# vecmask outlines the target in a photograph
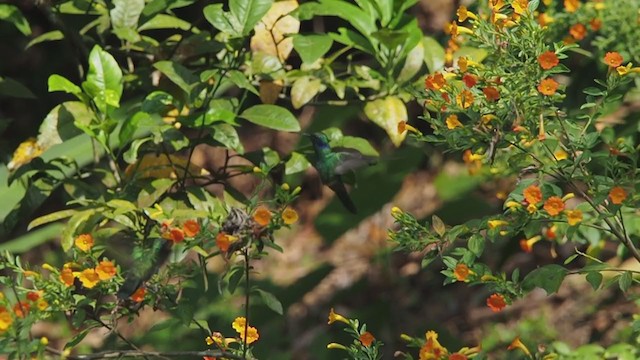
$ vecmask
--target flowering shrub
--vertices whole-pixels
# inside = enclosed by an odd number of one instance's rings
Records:
[[[449,226],[436,214],[426,223],[397,205],[390,210],[395,223],[388,233],[397,250],[420,253],[423,268],[440,266],[445,283],[478,286],[490,314],[500,314],[538,287],[553,295],[568,275],[582,274],[595,290],[616,285],[633,300],[637,272],[620,266],[600,254],[613,243],[617,259],[639,261],[637,120],[616,126],[606,118],[630,101],[639,84],[640,40],[638,0],[484,0],[456,9],[456,19],[446,25],[447,47],[424,34],[409,11],[415,1],[364,1],[322,0],[315,2],[256,0],[201,5],[193,1],[102,1],[76,0],[37,4],[56,29],[32,38],[28,46],[63,39],[78,48],[78,75],[49,74],[47,89],[67,97],[44,118],[37,137],[22,142],[0,174],[6,181],[7,214],[3,214],[3,230],[54,230],[61,244],[37,266],[7,251],[0,265],[0,351],[11,358],[80,357],[84,342],[98,328],[114,336],[96,357],[200,357],[206,359],[248,359],[274,356],[258,346],[274,333],[255,325],[264,317],[253,315],[261,306],[283,316],[286,307],[256,279],[260,274],[256,266],[275,252],[287,252],[280,236],[306,218],[297,207],[311,191],[301,175],[314,165],[323,181],[352,212],[349,173],[379,157],[376,147],[392,157],[435,144],[456,155],[476,183],[508,179],[498,193],[502,211]],[[404,349],[386,353],[409,359],[483,359],[505,350],[528,358],[551,359],[575,356],[639,356],[637,338],[604,348],[594,344],[571,350],[559,342],[531,346],[532,341],[516,334],[500,348],[485,347],[479,338],[474,345],[457,346],[430,329],[422,336],[377,333],[373,327],[330,310],[328,325],[342,326],[350,341],[329,341],[327,352],[355,359],[381,359],[386,352],[382,339],[401,339]],[[123,322],[139,320],[148,308],[170,317],[159,328],[200,332],[191,351],[152,352],[138,346],[122,332]],[[299,120],[292,112],[324,104],[338,114],[341,105],[354,106],[386,137],[381,141],[348,135],[338,128],[350,129],[340,115],[329,126],[323,119]],[[518,267],[509,274],[485,260],[488,251],[512,243],[528,256],[544,244],[553,262],[523,274]],[[284,151],[240,140],[257,131],[299,133],[303,130],[317,133]],[[31,36],[30,24],[16,5],[1,4],[0,16],[25,36]],[[387,173],[373,178],[370,198],[380,198],[401,162],[379,158]],[[33,337],[32,328],[43,323],[59,324],[62,335]],[[301,32],[301,26],[333,19],[328,31]],[[410,119],[407,104],[417,101],[425,107],[420,119]],[[213,162],[195,161],[204,146],[219,152]],[[64,199],[56,210],[37,211],[49,199]],[[2,80],[19,95],[30,91],[16,81]],[[568,245],[574,251],[567,257],[557,252]],[[635,336],[640,325],[636,319],[630,330]],[[189,19],[188,11],[197,12],[199,20]]]

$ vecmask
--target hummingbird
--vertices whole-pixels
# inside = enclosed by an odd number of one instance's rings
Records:
[[[124,282],[117,292],[117,297],[122,300],[127,299],[134,294],[137,289],[154,274],[158,271],[160,267],[167,259],[171,251],[172,242],[162,238],[151,238],[146,241],[150,245],[146,246],[136,246],[133,250],[133,267],[128,272]]]
[[[337,196],[346,209],[355,214],[357,210],[345,187],[342,176],[356,169],[365,165],[370,165],[375,162],[373,157],[366,156],[355,150],[343,150],[337,151],[331,148],[328,137],[323,133],[318,132],[309,135],[315,152],[315,157],[312,161],[320,176],[322,183],[326,185],[335,192]]]

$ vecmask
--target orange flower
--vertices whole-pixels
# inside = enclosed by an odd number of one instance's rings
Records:
[[[461,122],[459,120],[457,116],[458,115],[453,114],[449,116],[448,116],[446,120],[445,121],[448,129],[454,129],[458,127],[462,127],[463,126]]]
[[[566,11],[570,13],[576,12],[579,7],[580,7],[580,3],[579,0],[564,0],[564,6]]]
[[[72,286],[74,283],[75,276],[73,273],[72,269],[68,268],[63,268],[60,273],[59,277],[60,281],[66,285],[68,287]]]
[[[216,237],[216,244],[221,251],[223,252],[227,252],[231,243],[230,238],[227,234],[223,232],[219,232],[217,236]]]
[[[449,356],[448,360],[468,360],[468,357],[465,355],[458,352],[450,355]]]
[[[621,55],[617,52],[607,52],[604,58],[604,62],[610,67],[616,68],[620,66],[623,62],[623,59]]]
[[[558,65],[559,64],[559,60],[555,52],[551,51],[547,51],[539,55],[537,59],[539,64],[543,69],[547,70],[552,68]]]
[[[297,222],[299,217],[298,218],[298,213],[293,209],[289,207],[286,207],[282,213],[282,218],[285,224],[290,225]]]
[[[437,339],[439,335],[434,331],[428,331],[425,335],[426,339],[425,343],[420,350],[419,355],[419,360],[439,359],[447,354],[447,349],[442,346]]]
[[[499,91],[494,87],[486,87],[482,89],[482,91],[488,101],[497,101],[500,97]]]
[[[497,293],[493,293],[489,298],[488,297],[486,302],[488,307],[494,312],[498,312],[505,308],[507,304],[503,295]]]
[[[443,88],[446,84],[446,81],[442,73],[436,72],[435,74],[427,76],[425,80],[425,86],[427,89],[434,90],[439,90]]]
[[[78,277],[84,287],[89,288],[89,289],[95,287],[98,283],[100,281],[99,277],[97,273],[94,269],[85,269],[80,273],[79,277]]]
[[[93,246],[94,244],[94,240],[91,234],[82,234],[77,237],[76,237],[74,242],[76,246],[77,247],[84,252],[88,252]]]
[[[187,220],[183,225],[183,230],[184,234],[188,237],[193,237],[197,235],[200,231],[200,227],[199,223],[195,220]]]
[[[559,84],[553,79],[551,78],[547,78],[543,80],[542,80],[538,86],[537,88],[540,93],[547,96],[550,96],[555,94]]]
[[[550,216],[556,216],[560,214],[564,209],[565,205],[561,198],[560,198],[556,196],[552,196],[546,200],[543,207],[547,212]]]
[[[612,203],[616,205],[620,205],[626,199],[627,195],[626,191],[622,188],[618,186],[616,186],[611,189],[609,193],[609,199],[610,197]]]
[[[474,97],[473,93],[468,90],[465,89],[460,92],[456,97],[456,101],[457,105],[465,109],[469,108],[473,103],[474,99]]]
[[[602,25],[602,21],[596,17],[589,22],[590,26],[593,31],[599,31]]]
[[[95,271],[97,273],[100,280],[108,280],[115,276],[117,271],[117,270],[112,261],[104,260],[103,260],[96,266]]]
[[[572,37],[576,40],[581,40],[585,38],[587,31],[585,25],[579,23],[572,26],[571,25],[569,32]]]
[[[528,204],[535,204],[541,201],[542,201],[542,193],[539,187],[535,185],[531,185],[524,189],[523,193],[524,197]]]
[[[163,232],[162,235],[163,238],[173,242],[175,244],[184,241],[185,237],[184,231],[178,228],[169,228],[168,230]]]
[[[364,345],[365,347],[369,347],[375,340],[374,336],[369,332],[367,331],[359,336],[359,339],[363,346]]]
[[[570,226],[574,226],[578,224],[582,221],[583,217],[581,210],[577,209],[575,210],[567,210],[566,213],[567,217],[567,221]]]
[[[524,252],[531,253],[532,251],[533,245],[537,242],[541,240],[541,236],[538,235],[533,237],[529,239],[524,239],[520,240],[519,244],[521,248]]]
[[[33,302],[37,301],[40,297],[40,294],[37,292],[33,291],[29,291],[26,296],[27,299]]]
[[[465,281],[468,279],[469,275],[473,273],[468,267],[467,265],[460,263],[458,264],[457,264],[454,270],[454,275],[458,281]]]
[[[545,233],[544,233],[546,237],[550,240],[552,240],[556,239],[557,235],[556,233],[557,227],[554,225],[546,229]]]
[[[139,303],[143,301],[146,295],[146,288],[142,287],[141,287],[137,289],[130,297],[131,300],[136,303]]]
[[[550,23],[554,20],[551,16],[546,13],[540,13],[538,16],[537,20],[540,26],[543,27],[544,27]]]
[[[266,226],[270,223],[272,215],[268,208],[264,207],[265,206],[261,206],[256,209],[254,213],[253,218],[255,222],[262,226]]]
[[[24,318],[28,313],[30,309],[30,305],[26,302],[25,301],[21,301],[21,302],[16,303],[13,308],[14,314],[19,318]]]
[[[471,88],[477,84],[477,78],[476,76],[471,74],[465,73],[462,78],[462,80],[468,88]]]

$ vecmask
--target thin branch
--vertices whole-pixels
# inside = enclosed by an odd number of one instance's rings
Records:
[[[194,351],[184,351],[164,352],[152,351],[130,350],[114,350],[82,355],[66,355],[65,359],[72,360],[82,360],[105,359],[136,357],[163,357],[170,358],[201,357],[208,356],[217,358],[234,359],[241,359],[241,357],[224,351],[216,350]],[[53,354],[62,356],[64,352],[51,347],[47,347],[46,351]]]

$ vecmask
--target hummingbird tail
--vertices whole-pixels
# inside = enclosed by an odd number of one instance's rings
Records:
[[[123,300],[128,298],[135,293],[136,290],[142,285],[143,281],[140,279],[130,275],[125,278],[124,282],[119,289],[116,295],[118,299],[122,299]]]
[[[330,187],[336,194],[339,199],[345,208],[351,212],[351,213],[355,214],[357,213],[357,209],[351,198],[346,190],[344,184],[339,183],[335,185]]]

